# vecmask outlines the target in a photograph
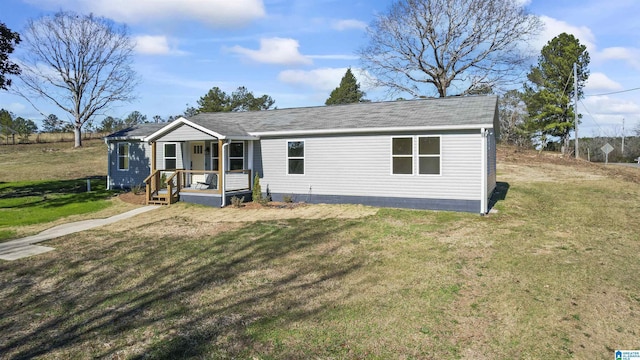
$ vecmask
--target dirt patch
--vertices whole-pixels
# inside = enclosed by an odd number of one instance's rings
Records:
[[[581,159],[577,159],[552,152],[540,152],[533,150],[525,150],[510,146],[502,145],[497,148],[497,162],[499,179],[541,182],[560,182],[568,179],[577,180],[600,180],[605,177],[621,179],[627,181],[640,184],[640,168],[613,165],[606,165],[602,163],[594,163]]]
[[[145,198],[145,194],[136,194],[132,192],[128,192],[120,194],[119,193],[118,197],[121,201],[132,204],[138,205],[142,205],[146,204]]]

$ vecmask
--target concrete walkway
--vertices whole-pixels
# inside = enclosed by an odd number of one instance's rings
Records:
[[[146,206],[134,209],[127,212],[106,218],[100,219],[93,219],[69,223],[56,226],[46,230],[36,235],[31,236],[6,242],[0,244],[0,259],[10,261],[54,250],[54,248],[42,246],[34,245],[33,244],[78,232],[113,223],[157,208],[160,206]]]

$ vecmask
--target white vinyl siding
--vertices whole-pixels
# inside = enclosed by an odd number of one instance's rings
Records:
[[[129,143],[118,143],[117,146],[117,153],[118,161],[117,159],[118,166],[118,170],[123,171],[125,171],[129,169]]]
[[[292,175],[304,175],[305,164],[304,151],[304,141],[287,141],[287,174]]]
[[[305,177],[293,177],[287,175],[287,142],[291,139],[260,139],[260,149],[262,160],[263,178],[261,182],[263,187],[269,186],[270,192],[279,193],[395,197],[468,200],[479,200],[481,184],[481,154],[480,150],[482,138],[479,131],[472,130],[438,134],[432,133],[390,136],[385,134],[362,136],[311,137],[303,139],[305,144]],[[392,174],[392,137],[411,137],[415,142],[412,148],[416,149],[419,136],[439,136],[441,153],[440,164],[441,176],[400,176]]]

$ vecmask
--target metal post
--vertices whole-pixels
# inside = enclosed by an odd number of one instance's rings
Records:
[[[577,69],[577,65],[575,62],[573,66],[574,88],[574,113],[575,135],[575,142],[574,140],[575,148],[575,156],[577,160],[579,157],[579,152],[578,119],[578,94]]]

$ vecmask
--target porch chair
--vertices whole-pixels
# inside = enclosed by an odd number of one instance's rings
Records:
[[[212,182],[216,174],[210,173],[206,174],[205,174],[198,178],[194,175],[193,177],[194,183],[192,183],[191,187],[195,189],[202,190],[210,188]]]

